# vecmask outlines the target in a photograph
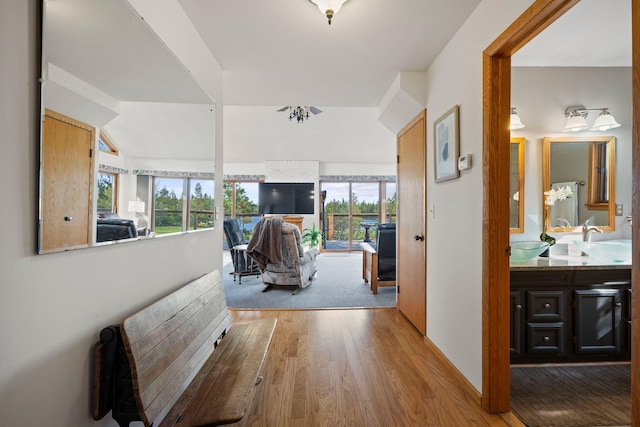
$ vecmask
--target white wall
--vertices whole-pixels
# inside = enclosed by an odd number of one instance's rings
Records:
[[[277,112],[278,107],[251,107],[225,106],[224,123],[224,143],[225,163],[235,163],[234,172],[242,169],[239,164],[247,164],[246,171],[236,173],[252,173],[251,164],[269,160],[312,160],[319,161],[321,165],[334,162],[345,163],[386,163],[395,165],[396,140],[394,134],[378,122],[376,108],[350,108],[317,106],[324,111],[300,123],[289,121],[287,112]],[[368,174],[379,174],[375,170],[370,170]]]
[[[542,137],[555,137],[616,136],[616,146],[615,203],[623,203],[623,216],[616,216],[616,229],[615,233],[593,234],[592,239],[631,238],[631,228],[624,219],[626,215],[631,215],[631,185],[631,142],[632,132],[631,113],[632,109],[631,76],[631,69],[627,67],[570,68],[556,67],[551,68],[537,67],[513,67],[512,72],[512,101],[525,125],[523,129],[512,132],[512,136],[525,137],[525,233],[511,236],[512,240],[537,240],[542,230]],[[583,105],[587,108],[609,107],[611,113],[622,126],[604,132],[590,131],[571,133],[560,132],[566,122],[564,114],[566,108],[575,105]],[[577,233],[550,233],[560,241],[576,240]],[[589,116],[588,123],[592,123],[598,113],[594,112]]]
[[[123,318],[192,279],[221,266],[221,226],[214,232],[199,232],[138,242],[46,255],[35,255],[37,215],[39,113],[38,60],[38,0],[8,0],[0,4],[0,100],[0,123],[3,130],[0,178],[4,203],[0,215],[3,231],[0,241],[0,388],[0,424],[8,426],[47,426],[56,427],[117,425],[109,418],[96,423],[90,418],[91,351],[101,328],[112,323],[121,322]],[[219,84],[220,70],[209,66],[206,82],[211,94]],[[223,156],[216,152],[217,160]]]
[[[531,4],[532,0],[483,0],[432,65],[427,72],[427,140],[427,205],[435,204],[435,218],[427,220],[427,335],[466,378],[480,391],[482,382],[482,207],[483,199],[482,148],[482,52],[490,44]],[[462,172],[459,179],[435,184],[433,165],[433,121],[456,104],[460,105],[460,154],[473,154],[473,168]]]

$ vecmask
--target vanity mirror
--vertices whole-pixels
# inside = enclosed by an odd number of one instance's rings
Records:
[[[543,139],[543,190],[563,188],[568,186],[573,193],[572,197],[557,202],[551,206],[548,221],[548,230],[560,232],[579,231],[588,219],[590,225],[594,225],[604,231],[615,231],[615,137],[590,137],[547,137]]]
[[[524,233],[524,154],[525,138],[511,138],[510,145],[510,233]]]
[[[93,246],[121,241],[136,241],[138,237],[212,227],[213,211],[214,136],[215,118],[213,102],[164,44],[124,0],[90,2],[83,0],[43,1],[42,62],[42,128],[41,137],[39,229],[38,254]]]

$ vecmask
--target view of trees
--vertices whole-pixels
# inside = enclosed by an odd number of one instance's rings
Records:
[[[169,182],[162,184],[162,180],[159,180],[159,185],[156,186],[155,197],[155,231],[160,234],[171,232],[182,231],[183,213],[183,205],[182,194],[178,195],[174,189],[168,187]],[[190,197],[190,210],[192,214],[190,224],[192,229],[207,227],[213,226],[214,197],[203,190],[203,183],[207,183],[207,180],[202,180],[197,181],[193,180],[194,185]],[[211,183],[211,191],[213,194],[213,181],[209,180]],[[174,179],[166,181],[182,181],[182,179]]]
[[[98,211],[104,211],[109,212],[113,210],[113,197],[114,179],[114,175],[105,173],[100,173],[98,177],[98,196],[97,207]]]

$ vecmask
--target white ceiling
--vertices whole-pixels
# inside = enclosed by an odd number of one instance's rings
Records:
[[[402,71],[425,71],[478,4],[480,0],[349,0],[334,17],[331,26],[315,5],[305,0],[178,0],[224,71],[224,104],[253,106],[298,105],[361,107],[377,107],[396,76]]]
[[[589,66],[608,67],[631,66],[631,0],[581,0],[580,2],[515,54],[512,58],[512,66]]]

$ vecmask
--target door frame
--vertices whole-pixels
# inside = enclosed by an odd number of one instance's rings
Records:
[[[504,143],[510,140],[509,128],[511,83],[511,56],[576,4],[580,0],[537,0],[507,28],[483,53],[483,192],[482,295],[483,340],[482,351],[482,407],[489,413],[506,412],[510,411],[509,302],[510,281],[509,276],[509,144]],[[640,0],[632,0],[632,92],[633,96],[632,105],[632,215],[634,223],[639,224],[638,213],[640,206]],[[632,228],[633,249],[632,274],[632,306],[632,354],[640,355],[640,286],[638,282],[640,271],[640,227]],[[640,425],[640,366],[632,360],[631,388],[632,410],[632,422],[634,426]]]

